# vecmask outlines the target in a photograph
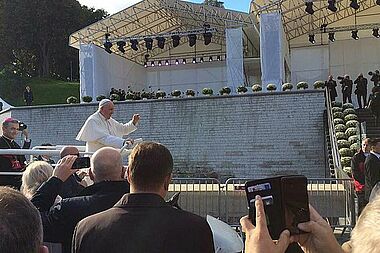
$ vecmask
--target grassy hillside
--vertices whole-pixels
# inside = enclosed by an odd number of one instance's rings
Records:
[[[0,78],[0,95],[3,99],[9,103],[14,106],[20,106],[24,105],[23,96],[23,92],[26,85],[30,86],[33,92],[34,100],[33,105],[41,105],[62,104],[66,104],[66,98],[70,96],[75,96],[79,99],[79,83],[66,82],[64,81],[51,79],[35,78],[26,80],[14,79],[10,79]]]

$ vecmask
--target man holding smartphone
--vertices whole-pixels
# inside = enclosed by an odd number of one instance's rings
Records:
[[[128,139],[124,139],[123,136],[127,135],[133,132],[137,129],[137,125],[140,119],[140,114],[134,114],[131,120],[124,124],[120,123],[111,117],[114,112],[114,105],[112,101],[108,99],[104,99],[99,102],[98,110],[87,119],[77,136],[76,139],[77,140],[86,142],[86,152],[94,152],[99,149],[103,147],[112,147],[120,149],[125,145],[128,144],[132,146],[133,140]]]
[[[95,152],[91,159],[91,166],[89,174],[94,184],[83,189],[79,195],[69,198],[63,198],[59,203],[54,203],[55,200],[66,180],[78,170],[72,168],[77,156],[75,155],[68,155],[59,160],[56,167],[53,172],[53,176],[39,188],[31,200],[40,212],[44,229],[44,241],[49,242],[62,243],[63,247],[63,253],[70,253],[71,240],[75,226],[82,219],[88,216],[111,208],[124,194],[129,192],[129,184],[125,179],[125,169],[122,163],[120,152],[113,148],[106,147]]]

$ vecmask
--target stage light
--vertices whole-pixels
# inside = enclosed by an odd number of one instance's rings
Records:
[[[313,6],[313,2],[305,2],[306,7],[305,10],[308,14],[312,15],[314,13]]]
[[[183,59],[182,63],[185,65],[186,63],[186,59]]]
[[[313,34],[309,34],[309,41],[310,43],[315,44],[315,35]]]
[[[179,60],[177,58],[175,61],[176,66],[177,65],[179,64]]]
[[[167,66],[169,65],[169,61],[167,59],[165,62],[166,67]]]
[[[165,38],[163,37],[158,37],[156,38],[157,42],[157,46],[161,49],[164,49],[165,43]]]
[[[217,59],[217,61],[221,61],[221,58],[218,54]]]
[[[148,50],[152,50],[153,44],[153,39],[151,38],[144,38],[145,43],[146,47]]]
[[[112,44],[109,40],[109,38],[110,34],[108,33],[107,33],[105,35],[105,43],[103,45],[105,49],[105,51],[109,53],[110,55],[112,52],[111,50]]]
[[[335,33],[333,32],[329,32],[328,37],[331,42],[334,42],[335,40]]]
[[[159,61],[158,62],[158,66],[162,66],[162,64],[161,60]]]
[[[333,12],[336,12],[337,10],[337,8],[335,4],[336,4],[336,0],[329,0],[328,3],[328,7],[326,8]]]
[[[121,53],[125,53],[125,51],[124,47],[126,46],[126,42],[124,41],[118,41],[117,43],[118,49]]]
[[[204,43],[205,45],[209,45],[211,42],[212,34],[211,32],[207,32],[203,34],[204,39]]]
[[[379,28],[374,28],[373,31],[372,35],[377,38],[380,38],[379,32]]]
[[[110,55],[112,53],[111,46],[112,48],[112,43],[108,41],[107,41],[102,45],[104,45],[105,51],[109,53]]]
[[[131,46],[131,48],[136,51],[138,51],[138,40],[136,39],[132,39],[130,40]]]
[[[196,40],[197,38],[195,34],[190,34],[188,35],[189,41],[189,46],[192,47],[196,44]]]
[[[155,65],[154,61],[151,61],[151,66],[154,67]]]
[[[201,63],[205,62],[204,61],[203,57],[201,57],[200,60]]]
[[[211,62],[213,61],[213,57],[211,55],[209,58],[210,63]]]
[[[180,42],[180,36],[176,35],[174,35],[172,36],[173,46],[174,48],[178,46],[179,46]]]
[[[144,62],[144,67],[147,68],[147,62]]]
[[[197,63],[196,62],[196,58],[194,57],[192,61],[193,64]]]
[[[350,7],[356,10],[358,10],[360,7],[357,1],[358,0],[351,0]]]
[[[356,40],[360,39],[359,38],[358,34],[358,30],[354,30],[350,33],[352,33],[351,37]]]

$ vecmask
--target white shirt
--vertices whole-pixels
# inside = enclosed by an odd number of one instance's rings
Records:
[[[372,151],[369,152],[371,153],[377,157],[379,160],[380,158],[380,154]]]
[[[132,123],[132,120],[125,124],[120,123],[112,118],[107,120],[98,110],[88,118],[77,135],[76,140],[82,141],[86,141],[86,152],[94,152],[103,147],[110,146],[108,147],[120,148],[124,145],[124,141],[123,136],[131,133],[138,128]]]

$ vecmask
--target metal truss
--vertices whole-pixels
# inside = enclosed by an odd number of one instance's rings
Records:
[[[358,30],[370,30],[374,28],[380,28],[380,23],[373,23],[371,24],[352,25],[345,26],[333,27],[334,28],[319,29],[312,32],[314,34],[336,32],[340,32]]]
[[[158,34],[154,34],[142,36],[134,36],[122,37],[118,37],[110,38],[108,41],[112,42],[123,41],[127,42],[128,41],[132,39],[141,40],[148,38],[154,39],[157,37],[162,37],[166,38],[170,37],[174,35],[182,36],[186,36],[192,34],[196,34],[213,33],[217,32],[216,28],[205,28],[203,29],[197,29],[186,31],[177,31],[164,33]]]
[[[215,29],[212,39],[212,44],[216,44],[220,45],[222,54],[225,50],[225,29],[236,27],[253,27],[257,30],[257,21],[253,15],[200,4],[196,4],[177,0],[144,0],[107,18],[103,19],[76,32],[71,35],[69,40],[69,44],[74,47],[79,48],[80,43],[90,44],[91,43],[103,47],[106,32],[110,34],[110,41],[115,42],[122,38],[125,40],[135,38],[139,39],[139,51],[134,51],[127,45],[123,54],[112,47],[114,53],[141,64],[145,61],[144,41],[140,39],[147,37],[156,37],[163,34],[169,36],[172,34],[186,35],[186,31],[200,29],[206,23]],[[166,53],[172,49],[172,41],[169,37],[165,43],[164,49],[160,49],[154,46],[149,52],[150,57],[154,57],[160,54]],[[181,38],[180,45],[187,43],[189,40]],[[203,40],[203,36],[199,36],[198,40]]]
[[[357,0],[360,7],[357,11],[350,7],[350,1],[344,0],[336,0],[336,6],[339,10],[334,13],[327,9],[328,1],[313,1],[314,5],[313,8],[315,12],[311,15],[305,12],[305,0],[281,0],[272,2],[265,6],[260,6],[256,4],[252,4],[252,8],[257,17],[263,13],[268,13],[277,11],[281,13],[282,17],[284,30],[287,38],[289,41],[306,34],[311,33],[320,29],[322,25],[330,25],[336,22],[367,10],[376,6],[376,0]]]

